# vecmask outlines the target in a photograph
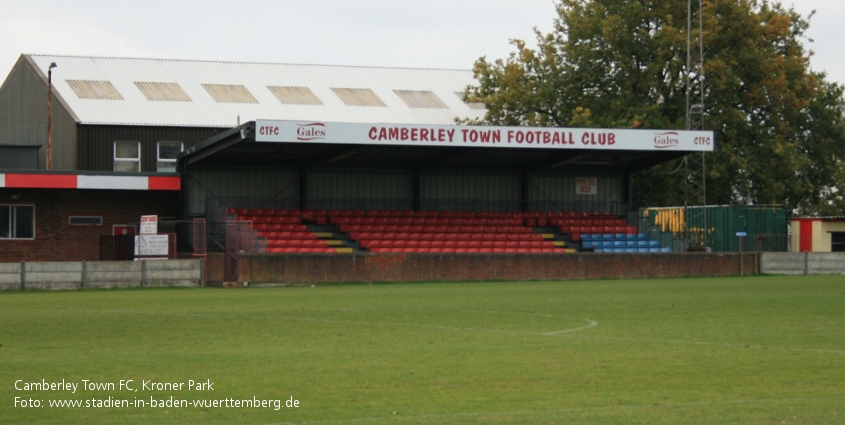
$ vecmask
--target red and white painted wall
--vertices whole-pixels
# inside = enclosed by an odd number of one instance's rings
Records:
[[[139,176],[87,173],[49,173],[0,173],[0,262],[41,261],[95,261],[100,259],[100,237],[132,233],[142,215],[157,215],[161,217],[177,217],[179,210],[180,176]]]
[[[820,217],[818,218],[794,218],[790,220],[790,224],[792,237],[792,252],[836,252],[845,251],[845,217]]]
[[[125,176],[104,174],[54,173],[0,173],[0,188],[63,189],[94,189],[117,190],[160,190],[179,191],[181,182],[180,177],[176,176]]]

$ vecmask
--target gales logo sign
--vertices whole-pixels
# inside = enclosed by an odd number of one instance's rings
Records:
[[[321,140],[325,140],[326,134],[326,125],[323,123],[314,122],[316,123],[298,124],[297,131],[296,129],[297,140],[302,141]]]
[[[679,140],[679,136],[678,132],[664,132],[662,133],[656,133],[654,137],[654,147],[658,149],[674,148],[678,148],[680,143]]]

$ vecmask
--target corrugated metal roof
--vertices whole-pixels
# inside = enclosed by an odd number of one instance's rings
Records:
[[[414,124],[452,124],[456,118],[479,118],[485,112],[465,104],[453,93],[463,91],[467,85],[475,84],[471,70],[417,69],[259,63],[212,62],[182,60],[24,55],[43,72],[53,61],[59,66],[52,71],[54,89],[80,123],[93,124],[176,126],[232,127],[241,122],[260,119],[301,120]],[[376,108],[347,105],[336,93],[338,87],[370,90],[385,106]],[[77,95],[80,87],[72,88],[73,81],[106,82],[115,90],[108,100]],[[396,93],[410,91],[432,93],[445,104],[445,108],[428,108],[412,107]],[[283,103],[274,91],[278,87],[306,88],[321,103],[300,101]],[[154,89],[181,89],[177,101],[166,101],[143,91]],[[237,97],[225,101],[215,100],[214,93],[220,94],[220,87],[238,87],[237,93],[227,91],[227,96],[247,93],[255,100]],[[114,92],[123,98],[115,101]],[[218,91],[208,91],[211,86]]]

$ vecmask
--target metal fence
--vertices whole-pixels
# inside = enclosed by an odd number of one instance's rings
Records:
[[[650,238],[661,241],[664,246],[671,246],[674,251],[755,252],[784,252],[790,250],[792,241],[789,236],[787,210],[781,206],[759,206],[734,205],[728,206],[649,208],[639,210],[635,216],[629,216],[629,222],[634,222],[641,233],[648,233]]]

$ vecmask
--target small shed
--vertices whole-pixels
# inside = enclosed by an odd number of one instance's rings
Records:
[[[792,239],[792,252],[845,252],[845,217],[812,217],[810,218],[794,218],[790,220]]]

